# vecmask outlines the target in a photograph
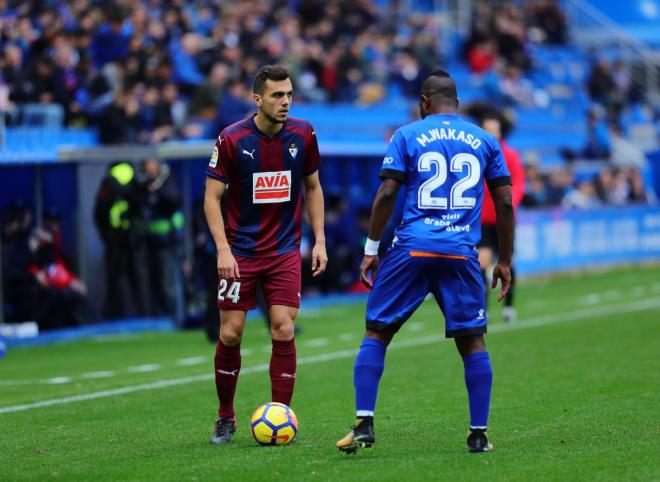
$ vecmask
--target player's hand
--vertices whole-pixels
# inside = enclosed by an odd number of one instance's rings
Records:
[[[377,255],[372,256],[368,255],[364,255],[362,262],[360,266],[360,279],[362,283],[366,288],[371,289],[376,278],[376,274],[378,267],[379,263],[379,259]],[[368,274],[371,273],[371,276]]]
[[[224,249],[218,250],[217,257],[217,270],[220,278],[229,279],[240,279],[240,274],[238,265],[230,249]]]
[[[323,273],[326,269],[328,259],[326,251],[325,243],[321,242],[316,242],[312,251],[312,258],[311,262],[312,276],[316,277]]]
[[[508,265],[498,263],[495,267],[493,272],[491,288],[495,289],[496,288],[498,280],[501,280],[501,289],[497,301],[501,301],[509,290],[511,285],[511,277],[510,266]]]

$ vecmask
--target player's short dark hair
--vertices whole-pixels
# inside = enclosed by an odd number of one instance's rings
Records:
[[[279,81],[289,79],[289,74],[287,68],[281,65],[265,65],[259,69],[254,79],[253,86],[253,92],[260,95],[263,95],[266,85],[266,80]]]
[[[436,94],[448,100],[457,101],[457,93],[456,84],[448,72],[442,69],[438,69],[428,74],[423,83],[420,94],[429,97]]]

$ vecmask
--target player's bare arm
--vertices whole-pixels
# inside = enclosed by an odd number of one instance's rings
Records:
[[[232,253],[226,237],[224,223],[221,212],[221,200],[226,188],[224,183],[218,180],[211,178],[207,178],[205,187],[204,208],[205,216],[216,246],[217,254],[217,269],[220,278],[231,279],[238,279],[240,276],[238,265]]]
[[[318,171],[312,174],[303,178],[304,182],[306,205],[311,225],[315,238],[315,243],[312,252],[312,265],[313,277],[318,276],[324,272],[326,268],[328,260],[326,249],[324,229],[324,202],[323,193],[319,178]]]
[[[379,241],[395,207],[397,195],[401,184],[399,181],[388,178],[384,178],[376,194],[372,207],[369,229],[368,238],[375,241]],[[365,254],[360,267],[360,277],[362,284],[370,290],[375,279],[379,261],[377,255],[369,255]]]
[[[501,280],[501,288],[497,301],[501,301],[510,288],[511,280],[510,268],[512,260],[512,254],[514,230],[514,213],[512,199],[512,190],[510,185],[503,185],[491,189],[491,193],[494,201],[496,213],[496,225],[499,242],[499,249],[498,262],[494,269],[493,274],[492,288],[496,287],[498,280]]]

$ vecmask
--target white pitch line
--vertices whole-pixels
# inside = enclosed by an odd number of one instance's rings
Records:
[[[106,378],[115,376],[116,372],[108,370],[91,372],[82,373],[80,376],[83,378],[91,379],[98,378]]]
[[[143,364],[145,365],[140,365],[127,368],[127,371],[133,373],[143,373],[155,371],[160,369],[162,365],[156,364]]]
[[[67,376],[63,376],[59,377],[55,377],[51,378],[45,380],[45,383],[52,384],[62,384],[71,382],[72,378]]]
[[[330,340],[327,338],[315,338],[317,339],[313,339],[305,340],[301,342],[304,346],[311,347],[319,347],[326,346],[330,344]]]
[[[529,319],[520,322],[494,325],[488,329],[491,334],[505,332],[576,321],[584,321],[611,314],[615,311],[619,314],[630,313],[660,308],[660,298],[654,298],[646,300],[637,301],[594,308],[588,308],[556,315],[547,315]],[[211,380],[215,377],[212,373],[199,375],[106,390],[68,397],[47,400],[31,403],[4,407],[0,408],[0,414],[19,412],[32,409],[122,395]],[[303,357],[298,360],[298,365],[306,365],[353,357],[357,354],[357,348],[343,350],[317,355]],[[426,345],[449,340],[438,334],[405,340],[394,341],[388,350],[392,350]],[[269,364],[263,364],[241,369],[242,375],[269,371]]]
[[[176,361],[176,364],[180,366],[190,366],[204,363],[208,361],[210,357],[200,356],[197,356],[193,357],[183,358]]]

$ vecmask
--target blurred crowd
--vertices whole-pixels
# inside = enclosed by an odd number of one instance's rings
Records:
[[[532,43],[543,43],[553,45],[565,44],[567,36],[567,22],[556,1],[540,0],[521,3],[479,1],[475,3],[470,36],[463,46],[463,58],[472,73],[480,75],[483,89],[489,100],[501,106],[530,106],[547,107],[549,96],[544,90],[536,88],[524,75],[534,66],[530,47]]]
[[[527,207],[561,207],[569,209],[587,209],[608,206],[620,206],[628,204],[657,204],[657,198],[654,192],[646,188],[640,170],[632,168],[613,168],[609,166],[603,166],[595,173],[578,173],[570,169],[553,169],[543,174],[536,166],[528,165],[526,169],[527,189],[521,205]]]
[[[371,0],[230,1],[224,2],[163,1],[159,0],[96,2],[90,0],[35,2],[0,2],[1,88],[4,109],[10,111],[8,121],[21,122],[18,111],[12,116],[12,106],[24,103],[63,107],[66,126],[98,125],[102,142],[156,142],[173,138],[213,138],[222,127],[245,115],[250,106],[247,88],[260,65],[279,62],[287,64],[297,88],[297,100],[338,101],[378,100],[388,87],[408,96],[416,95],[422,78],[440,61],[437,15],[409,15],[398,2],[392,2],[388,11],[378,10]]]

